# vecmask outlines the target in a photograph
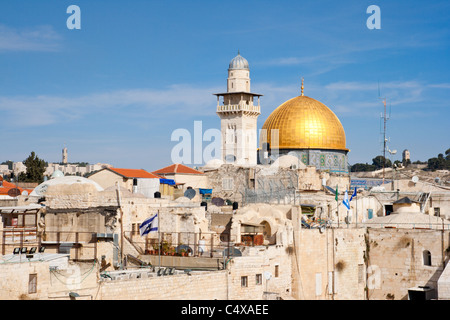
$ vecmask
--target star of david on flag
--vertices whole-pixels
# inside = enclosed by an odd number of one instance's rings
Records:
[[[355,186],[355,189],[352,195],[351,196],[349,201],[352,201],[353,198],[357,196],[357,189]]]
[[[348,197],[348,193],[346,189],[344,198],[343,203],[346,207],[349,211],[350,209],[349,201]]]
[[[153,231],[158,231],[158,214],[157,214],[152,217],[147,219],[142,223],[141,223],[139,228],[140,232],[140,235],[143,236]]]

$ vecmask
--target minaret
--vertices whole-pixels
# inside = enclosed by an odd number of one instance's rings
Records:
[[[64,165],[68,163],[68,152],[67,147],[64,147],[62,150],[62,162]]]
[[[217,113],[221,120],[222,146],[222,160],[227,163],[231,163],[247,165],[257,165],[257,119],[260,114],[260,94],[250,93],[250,86],[249,65],[246,59],[242,57],[238,50],[238,55],[230,61],[228,72],[227,87],[227,93],[217,93]],[[257,105],[255,103],[257,98]]]

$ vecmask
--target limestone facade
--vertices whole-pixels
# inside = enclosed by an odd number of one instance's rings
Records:
[[[408,289],[420,286],[429,286],[436,289],[435,298],[437,298],[438,281],[448,260],[449,236],[449,231],[436,230],[369,228],[366,235],[366,256],[368,269],[368,282],[367,299],[374,300],[382,300],[389,299],[393,300],[408,299]]]

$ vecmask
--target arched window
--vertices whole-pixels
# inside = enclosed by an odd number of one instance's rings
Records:
[[[430,251],[426,250],[424,250],[423,253],[423,263],[425,266],[429,266],[433,265],[431,263],[431,255]]]

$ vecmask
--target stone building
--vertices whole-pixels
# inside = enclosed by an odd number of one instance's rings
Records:
[[[145,195],[146,197],[153,198],[155,193],[160,191],[160,181],[161,177],[141,169],[130,169],[116,168],[110,167],[112,168],[105,168],[89,176],[89,179],[94,181],[104,188],[114,187],[118,185],[133,193],[139,193]]]

